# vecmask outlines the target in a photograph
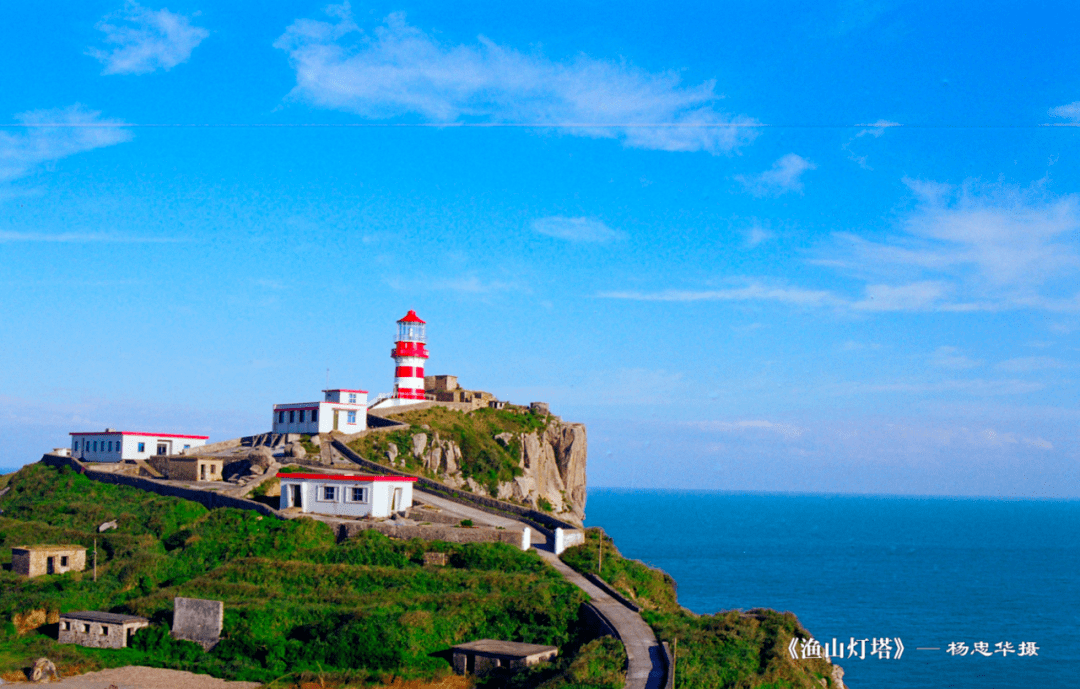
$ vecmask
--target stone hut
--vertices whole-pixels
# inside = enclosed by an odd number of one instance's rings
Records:
[[[193,456],[163,456],[150,458],[147,463],[169,480],[190,481],[221,481],[224,464],[224,458],[219,457],[191,455]]]
[[[59,574],[71,571],[84,571],[86,563],[86,547],[74,545],[36,545],[12,547],[12,571],[27,577],[35,577],[47,574]]]
[[[540,663],[554,658],[558,652],[558,647],[498,640],[483,639],[452,646],[453,667],[455,673],[460,675],[469,674],[479,676],[488,674],[500,668],[522,668]]]
[[[72,643],[95,648],[126,648],[136,630],[149,626],[149,620],[140,616],[91,611],[83,611],[60,614],[58,639],[59,643]]]

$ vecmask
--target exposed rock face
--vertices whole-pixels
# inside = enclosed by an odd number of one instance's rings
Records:
[[[507,450],[518,440],[519,459],[522,475],[498,485],[496,498],[516,500],[541,510],[545,503],[551,507],[552,514],[566,520],[579,523],[584,519],[586,498],[586,474],[587,442],[585,425],[575,423],[565,423],[553,416],[545,430],[524,434],[499,433],[494,439]],[[456,488],[467,488],[479,494],[488,494],[486,488],[471,478],[465,478],[461,473],[462,453],[455,441],[440,439],[439,432],[430,434],[418,433],[412,436],[411,445],[414,456],[422,460],[425,468],[440,475],[442,481]],[[397,456],[392,445],[388,455],[392,463]]]

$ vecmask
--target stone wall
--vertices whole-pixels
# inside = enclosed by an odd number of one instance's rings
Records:
[[[171,633],[174,638],[191,641],[199,644],[207,651],[211,650],[219,641],[223,625],[224,608],[223,601],[177,597],[174,600],[174,609],[172,629]]]
[[[209,444],[190,448],[186,452],[187,455],[194,455],[205,454],[235,448],[241,446],[241,437]]]
[[[274,509],[262,503],[190,487],[174,485],[148,478],[102,472],[91,469],[75,459],[53,455],[44,455],[41,462],[50,466],[67,466],[98,482],[129,486],[161,495],[176,497],[200,503],[210,509],[229,507],[256,511],[267,516],[282,518]]]
[[[573,532],[580,528],[576,525],[556,518],[549,514],[503,501],[453,488],[442,483],[423,477],[386,467],[363,458],[345,444],[335,440],[333,444],[335,450],[363,468],[381,474],[417,477],[416,488],[439,495],[452,501],[482,509],[486,511],[518,519],[534,527],[547,536],[553,536],[554,529],[561,528]]]
[[[456,543],[491,542],[500,542],[509,544],[522,550],[528,550],[531,545],[531,531],[527,528],[522,530],[510,529],[501,529],[474,527],[470,528],[445,525],[417,525],[399,524],[393,521],[358,521],[338,525],[337,537],[339,542],[349,539],[366,530],[375,530],[390,537],[405,540],[413,538],[430,541],[444,541]]]

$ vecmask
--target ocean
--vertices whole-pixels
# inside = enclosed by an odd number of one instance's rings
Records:
[[[763,607],[793,612],[818,641],[841,650],[846,683],[853,689],[1080,687],[1080,501],[1053,501],[756,494],[695,491],[652,491],[589,489],[586,526],[603,526],[624,554],[665,570],[677,580],[679,603],[696,613]],[[873,639],[890,639],[890,654],[871,655]],[[900,658],[894,658],[897,637],[905,648]],[[857,653],[850,658],[847,648],[853,638]]]

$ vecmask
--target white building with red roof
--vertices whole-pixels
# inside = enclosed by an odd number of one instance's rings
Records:
[[[281,494],[279,509],[298,508],[304,513],[313,513],[336,516],[361,517],[389,517],[392,513],[408,509],[412,504],[413,485],[417,477],[303,473],[279,473]]]
[[[358,433],[367,429],[367,390],[328,389],[323,391],[325,400],[318,402],[310,402],[279,404],[274,405],[273,433],[294,433],[314,435],[334,431],[339,431],[346,434]]]
[[[102,432],[72,432],[72,457],[83,461],[106,462],[118,462],[131,459],[146,459],[153,456],[164,455],[179,455],[192,448],[204,445],[209,436],[172,434],[157,434],[106,429]]]

